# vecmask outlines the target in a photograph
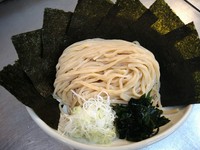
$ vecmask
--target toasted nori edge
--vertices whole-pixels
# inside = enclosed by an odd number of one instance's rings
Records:
[[[150,6],[149,10],[152,12],[159,18],[158,21],[154,24],[152,26],[153,29],[162,34],[165,34],[171,31],[184,25],[184,24],[181,20],[173,11],[169,6],[164,0],[157,0]]]
[[[68,35],[73,38],[73,42],[75,42],[86,39],[90,38],[94,38],[96,36],[96,32],[95,31],[101,22],[104,17],[108,12],[113,5],[113,3],[108,0],[78,0],[75,10],[73,14],[69,28],[67,34]]]
[[[60,114],[59,106],[58,108],[59,103],[51,97],[45,98],[40,95],[33,85],[31,81],[21,67],[19,62],[15,62],[15,64],[13,65],[9,65],[3,68],[3,69],[0,73],[0,84],[3,86],[21,102],[25,105],[28,106],[33,109],[36,114],[46,123],[51,127],[57,130]]]

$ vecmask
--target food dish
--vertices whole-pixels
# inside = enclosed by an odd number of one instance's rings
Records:
[[[127,39],[125,40],[132,41],[137,40],[148,49],[152,50],[161,65],[161,72],[162,76],[161,81],[162,85],[161,94],[163,99],[167,101],[164,106],[172,106],[168,100],[175,102],[178,100],[191,100],[190,103],[183,102],[176,104],[173,103],[173,106],[190,104],[194,103],[199,95],[199,77],[199,68],[197,67],[200,62],[195,59],[195,64],[193,59],[187,63],[187,59],[182,57],[182,53],[177,52],[176,46],[174,45],[176,41],[182,39],[190,33],[190,32],[185,33],[183,37],[169,38],[180,34],[179,25],[174,27],[169,26],[170,30],[161,30],[166,32],[157,31],[152,27],[153,22],[157,30],[156,21],[156,16],[158,20],[164,20],[171,23],[166,17],[154,15],[154,6],[149,9],[151,10],[140,13],[140,17],[130,22],[132,28],[129,29],[129,25],[126,27],[119,25],[117,29],[125,29],[123,30],[117,30],[123,33],[131,33],[131,35],[127,34],[123,36],[118,37],[121,33],[106,32],[106,35],[99,34],[106,24],[99,22],[100,28],[91,33],[86,34],[85,31],[86,27],[83,23],[80,34],[84,30],[85,36],[74,39],[75,34],[70,36],[70,32],[66,33],[65,31],[62,31],[63,35],[59,41],[51,42],[54,38],[54,34],[49,34],[49,28],[48,30],[44,24],[48,23],[44,20],[43,28],[42,29],[12,37],[12,40],[19,56],[19,65],[10,66],[4,69],[0,82],[24,104],[32,108],[39,118],[55,129],[57,128],[58,117],[60,113],[56,107],[58,102],[55,100],[53,104],[47,105],[51,108],[47,110],[56,116],[56,119],[52,119],[54,115],[46,115],[46,111],[39,114],[37,110],[43,110],[43,109],[49,101],[49,97],[52,97],[52,82],[54,79],[55,71],[54,69],[56,60],[57,63],[57,58],[60,54],[62,47],[59,51],[59,53],[52,51],[52,53],[46,54],[45,50],[55,46],[55,50],[63,44],[67,47],[69,43],[78,41],[81,39],[85,39],[97,37],[114,39],[113,38]],[[18,77],[19,81],[28,81],[26,87],[22,82],[16,83],[15,78],[11,75],[7,77],[10,68],[13,73],[15,69],[21,73]],[[112,7],[115,13],[108,13],[105,9],[104,20],[105,21],[109,20],[114,17],[111,15],[117,14],[116,11],[120,14],[117,10],[118,6],[122,7],[118,3]],[[29,46],[37,48],[32,52],[36,55],[30,57],[35,59],[30,59],[23,54],[27,49],[31,49]],[[81,16],[77,17],[78,7],[76,7],[75,12],[71,19],[70,14],[63,13],[66,18],[70,17],[72,22]],[[16,87],[24,87],[24,89],[29,86],[31,95],[24,94],[24,90],[19,91]],[[146,19],[149,15],[153,17],[149,23],[145,24],[145,26],[140,26],[148,19]],[[42,106],[36,102],[41,100],[37,97],[41,97],[43,104]],[[165,2],[162,0],[157,0],[156,6],[161,3]],[[45,35],[48,40],[50,35],[53,38],[49,41],[44,39]],[[38,78],[46,82],[41,82],[36,78],[36,74],[38,74]],[[28,40],[26,39],[28,34],[32,37]],[[56,44],[47,46],[48,42]],[[144,126],[139,133],[146,129]],[[68,39],[67,44],[62,41]],[[41,77],[48,77],[46,81]],[[89,21],[86,24],[94,24]],[[71,24],[69,26],[69,32],[74,30],[70,30]],[[147,39],[151,39],[151,42],[147,42]],[[26,101],[31,100],[31,104]],[[177,122],[170,124],[173,126]],[[124,144],[123,143],[120,139],[120,144]],[[82,6],[80,3],[76,6]],[[44,69],[43,73],[39,72]],[[68,22],[64,25],[68,26]],[[37,64],[33,64],[33,62],[37,62]],[[54,33],[57,35],[58,31]],[[34,81],[31,82],[29,78]],[[183,82],[185,81],[192,81],[190,82]],[[31,91],[35,92],[33,95]],[[36,96],[34,99],[32,95]],[[73,37],[72,39],[67,36]],[[91,20],[90,16],[88,20]],[[160,42],[158,44],[158,38]],[[49,60],[55,60],[52,62]],[[54,114],[51,110],[54,110]],[[183,117],[179,117],[179,120]],[[188,29],[189,31],[193,29]],[[21,66],[22,68],[18,70]],[[69,103],[67,103],[70,108]],[[47,118],[51,120],[46,120]],[[145,119],[149,121],[150,119]],[[52,117],[45,117],[50,116]]]
[[[154,56],[151,52],[140,45],[138,41],[130,42],[124,40],[114,39],[108,39],[96,38],[92,39],[88,39],[74,43],[65,49],[60,57],[56,66],[57,71],[54,85],[55,89],[53,95],[59,99],[61,111],[62,105],[66,105],[70,109],[66,113],[62,110],[58,130],[61,134],[81,140],[85,139],[93,143],[103,144],[112,142],[116,137],[136,142],[150,137],[154,135],[158,132],[160,126],[162,126],[169,122],[169,120],[163,116],[161,118],[162,111],[158,110],[161,106],[159,90],[160,86],[160,76],[159,65]]]
[[[159,133],[156,135],[148,139],[139,142],[133,143],[135,142],[130,142],[123,140],[117,140],[112,143],[113,144],[107,145],[92,145],[80,143],[72,140],[57,133],[57,131],[51,128],[38,117],[31,108],[27,107],[26,108],[28,112],[32,118],[38,125],[41,129],[42,129],[49,135],[59,141],[67,145],[77,149],[81,149],[94,150],[94,149],[99,150],[123,150],[130,149],[134,150],[145,147],[158,141],[161,140],[169,135],[173,132],[186,120],[192,109],[192,105],[188,105],[188,106],[181,107],[177,107],[180,109],[177,113],[166,116],[171,120],[167,125],[161,127]],[[173,107],[169,107],[165,109],[170,109]]]

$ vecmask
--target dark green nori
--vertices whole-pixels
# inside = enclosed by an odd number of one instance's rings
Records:
[[[194,57],[196,58],[189,59],[185,61],[188,65],[189,67],[190,65],[190,69],[192,76],[192,81],[194,82],[194,86],[195,96],[190,99],[189,101],[191,104],[194,103],[200,103],[200,57]]]
[[[192,34],[188,34],[187,36],[180,40],[176,41],[175,46],[177,49],[181,54],[185,60],[200,56],[200,40],[197,32],[193,23],[190,23],[185,26],[189,28],[192,30]]]
[[[131,98],[130,100],[128,104],[129,105],[121,105],[119,104],[113,107],[115,111],[117,116],[115,119],[114,123],[116,127],[116,130],[118,134],[120,139],[126,139],[130,141],[134,141],[137,142],[148,138],[153,136],[158,133],[159,129],[159,127],[164,125],[169,122],[169,119],[168,119],[163,116],[162,115],[163,111],[153,106],[152,105],[150,94],[149,94],[141,96],[138,100]]]
[[[21,102],[25,105],[31,107],[38,116],[46,123],[51,127],[55,129],[57,129],[60,115],[60,111],[58,105],[59,103],[51,97],[45,98],[40,95],[34,87],[31,81],[23,70],[18,62],[15,62],[15,64],[6,66],[0,73],[0,84],[3,86]]]
[[[179,54],[180,56],[178,60],[179,61],[172,61],[165,65],[166,67],[161,66],[161,74],[161,87],[160,92],[162,96],[162,102],[163,106],[185,105],[189,104],[198,103],[200,102],[200,85],[199,80],[198,73],[200,70],[200,40],[192,22],[187,25],[185,25],[185,28],[190,29],[190,33],[189,33],[182,31],[182,33],[186,33],[186,36],[182,36],[182,39],[176,40],[173,41],[174,44],[170,46],[172,50]],[[171,55],[176,55],[172,51],[168,54]],[[176,36],[178,35],[177,33]]]
[[[164,35],[166,39],[170,41],[173,45],[178,41],[180,41],[184,39],[186,37],[192,33],[192,29],[187,25],[183,26],[182,26],[171,31]]]
[[[112,38],[116,39],[133,40],[134,37],[136,40],[138,34],[134,33],[139,31],[133,30],[135,31],[130,31],[130,28],[135,29],[133,28],[137,26],[135,22],[137,22],[138,18],[140,18],[145,12],[147,10],[145,6],[138,0],[129,0],[131,1],[118,0],[103,19],[96,31],[97,37],[112,39]],[[154,18],[153,18],[150,16],[148,17],[152,19],[145,18],[147,19],[144,26],[148,24],[150,19],[150,25],[155,22]],[[142,28],[141,26],[140,30]]]
[[[167,36],[168,41],[172,40],[170,41],[174,44],[172,45],[171,46],[171,50],[169,54],[170,55],[176,55],[176,53],[178,53],[180,57],[176,61],[172,61],[165,65],[167,67],[163,68],[161,64],[161,68],[162,72],[161,70],[161,87],[160,92],[162,96],[162,102],[163,106],[186,105],[188,104],[199,103],[200,92],[199,87],[198,77],[196,72],[200,71],[200,60],[199,56],[200,52],[200,41],[197,33],[192,22],[188,24],[181,28],[186,30],[180,30],[180,34],[185,34],[185,36],[178,34],[174,34],[177,38],[178,36],[182,37],[182,39],[180,38],[176,40],[173,37],[172,39]],[[172,32],[170,34],[174,32],[172,30]]]
[[[65,48],[71,44],[70,42],[70,38],[66,35],[68,29],[72,14],[71,12],[65,12],[62,10],[47,8],[45,8],[44,15],[42,32],[42,36],[43,52],[43,58],[45,58],[50,57],[51,61],[52,59],[56,62],[52,64],[55,65],[57,62],[58,57],[60,56]]]
[[[141,17],[141,15],[148,9],[138,0],[131,0],[127,1],[121,0],[117,0],[116,4],[114,5],[116,6],[120,9],[119,10],[116,15],[116,17],[121,18],[123,18],[127,20],[133,21],[137,21],[137,19]]]
[[[113,5],[114,4],[107,0],[78,0],[78,4],[77,4],[73,15],[71,21],[70,26],[68,31],[68,35],[73,38],[73,42],[90,38],[94,38],[96,35],[95,31],[101,22],[101,21],[106,14]]]
[[[52,65],[50,61],[52,60],[48,59],[45,59],[45,60],[41,58],[42,50],[41,30],[36,30],[29,32],[20,34],[12,37],[12,41],[14,45],[18,55],[19,59],[19,61],[23,69],[32,82],[35,87],[42,96],[47,97],[52,94],[54,87],[53,88],[53,83],[55,79],[55,66],[51,67]],[[53,60],[56,61],[58,60]]]
[[[71,44],[71,39],[67,34],[67,30],[68,30],[72,14],[71,12],[65,12],[62,10],[47,8],[46,8],[44,12],[43,26],[42,31],[42,41],[43,51],[42,58],[43,60],[41,66],[38,66],[38,69],[42,69],[44,73],[42,76],[44,80],[43,82],[39,82],[39,80],[36,80],[40,87],[41,91],[41,92],[45,92],[45,95],[43,96],[48,96],[52,94],[54,89],[53,84],[55,79],[56,69],[56,65],[58,62],[58,60],[62,53],[65,48]]]
[[[13,36],[12,39],[13,43],[18,54],[19,60],[24,70],[27,74],[33,83],[36,88],[42,96],[47,97],[53,93],[54,88],[53,83],[55,79],[56,69],[55,67],[61,54],[66,47],[71,44],[70,39],[66,34],[69,22],[70,22],[71,14],[70,12],[65,12],[61,10],[46,8],[44,15],[44,20],[43,29],[38,30],[25,33]]]
[[[159,19],[158,20],[155,24],[152,25],[152,28],[161,34],[165,34],[171,31],[184,25],[184,24],[181,20],[172,10],[167,3],[163,0],[157,0],[150,6],[149,10],[155,14]]]
[[[194,86],[195,90],[195,98],[193,102],[194,103],[200,103],[200,71],[199,70],[194,72],[193,73],[193,77],[195,84],[195,88]],[[200,62],[199,60],[198,66],[200,66]]]
[[[46,70],[43,69],[42,64],[43,66],[43,61],[41,57],[42,53],[42,47],[41,34],[41,30],[36,30],[34,31],[33,31],[16,35],[12,37],[12,41],[14,45],[18,55],[19,59],[19,61],[23,69],[26,73],[34,85],[36,89],[40,92],[40,94],[44,96],[48,96],[50,90],[52,94],[52,85],[49,84],[49,80],[46,76]]]

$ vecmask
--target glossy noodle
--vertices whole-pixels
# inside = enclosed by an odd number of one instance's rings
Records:
[[[141,46],[137,43],[120,40],[89,39],[83,41],[77,42],[66,48],[60,58],[56,67],[57,71],[56,78],[54,84],[55,89],[54,94],[58,96],[62,101],[62,103],[66,104],[72,108],[75,106],[82,105],[84,101],[88,99],[97,95],[102,91],[104,91],[109,94],[112,103],[127,103],[131,97],[138,98],[152,90],[151,92],[153,97],[154,105],[160,104],[160,97],[159,93],[160,83],[160,76],[159,65],[154,56],[150,51]],[[74,96],[73,91],[79,95],[81,95],[81,97]]]

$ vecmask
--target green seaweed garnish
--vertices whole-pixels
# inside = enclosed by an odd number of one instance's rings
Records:
[[[135,141],[135,142],[143,140],[151,137],[157,134],[159,130],[159,127],[164,125],[170,121],[170,120],[163,116],[162,115],[163,111],[158,109],[154,106],[152,106],[152,98],[150,95],[150,91],[147,95],[145,94],[138,99],[131,98],[128,104],[129,105],[125,105],[119,104],[113,107],[116,113],[117,117],[114,122],[115,126],[116,126],[116,130],[118,134],[120,139],[125,139],[131,141]]]

